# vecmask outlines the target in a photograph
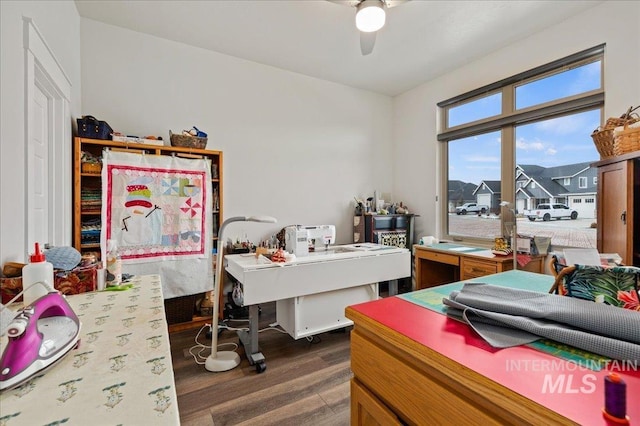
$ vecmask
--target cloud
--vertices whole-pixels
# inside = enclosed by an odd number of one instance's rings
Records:
[[[519,138],[516,142],[516,146],[518,150],[519,149],[526,151],[541,151],[545,149],[545,144],[539,141],[533,141],[531,142],[527,141],[523,138]]]
[[[545,151],[546,153],[546,154],[550,155],[554,155],[558,152],[557,151],[555,148],[551,147],[549,148]]]

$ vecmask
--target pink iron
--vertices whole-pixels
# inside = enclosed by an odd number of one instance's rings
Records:
[[[0,360],[0,391],[18,386],[63,358],[78,342],[81,323],[63,295],[55,290],[41,297],[30,305],[21,309],[7,328],[8,342]]]

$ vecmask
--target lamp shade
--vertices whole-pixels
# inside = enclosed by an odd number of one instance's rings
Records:
[[[382,1],[380,0],[364,0],[357,6],[356,19],[356,27],[363,32],[373,32],[377,31],[384,26],[386,17]]]

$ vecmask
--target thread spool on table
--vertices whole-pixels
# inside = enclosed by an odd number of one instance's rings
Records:
[[[630,420],[628,416],[626,416],[626,384],[622,378],[616,373],[609,373],[605,378],[605,406],[603,410],[603,415],[609,420],[616,423],[624,425],[630,425]]]

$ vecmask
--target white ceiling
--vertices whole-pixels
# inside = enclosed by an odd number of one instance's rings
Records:
[[[359,34],[355,27],[355,8],[324,0],[281,0],[119,1],[75,0],[81,16],[117,26],[322,79],[393,96],[415,87],[449,71],[562,21],[603,1],[568,1],[447,1],[413,0],[387,10],[387,23],[378,33],[373,53],[367,56],[360,54]]]

